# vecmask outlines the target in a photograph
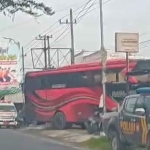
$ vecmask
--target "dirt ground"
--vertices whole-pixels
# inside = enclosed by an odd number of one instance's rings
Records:
[[[86,130],[81,129],[80,127],[76,127],[76,126],[71,129],[61,130],[55,130],[50,127],[50,125],[45,125],[47,126],[39,126],[25,127],[21,129],[18,129],[26,133],[28,133],[36,135],[45,137],[55,139],[66,142],[71,143],[81,143],[93,137],[97,138],[100,136],[98,135],[92,135],[88,134]]]

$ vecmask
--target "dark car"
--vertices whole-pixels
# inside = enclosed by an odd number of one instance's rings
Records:
[[[144,88],[140,88],[136,90],[138,94],[128,96],[125,98],[123,103],[120,108],[119,107],[118,113],[113,113],[105,115],[103,121],[103,129],[108,138],[111,142],[112,149],[115,150],[127,150],[129,146],[135,145],[139,147],[145,147],[149,150],[150,150],[150,87],[146,87]]]

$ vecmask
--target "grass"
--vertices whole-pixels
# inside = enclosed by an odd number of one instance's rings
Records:
[[[83,143],[83,145],[93,150],[112,150],[111,147],[111,146],[107,138],[105,137],[102,137],[98,138],[92,138]]]

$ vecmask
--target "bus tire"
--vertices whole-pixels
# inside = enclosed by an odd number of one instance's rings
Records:
[[[65,129],[67,125],[66,121],[66,117],[65,117],[64,113],[60,112],[57,112],[54,117],[53,120],[53,124],[55,128],[60,130]]]

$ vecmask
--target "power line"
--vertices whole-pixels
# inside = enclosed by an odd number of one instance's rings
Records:
[[[58,23],[60,22],[57,21],[48,28],[41,33],[39,34],[44,34],[46,32]],[[26,47],[34,41],[36,37],[35,38],[25,45],[24,48]],[[62,17],[60,18],[63,19],[68,16],[68,14]],[[76,12],[79,8],[80,10],[80,7],[75,10]]]
[[[53,44],[66,32],[69,28],[69,24],[62,33],[53,41],[51,45],[55,45]]]
[[[88,8],[82,16],[82,18],[81,16],[78,22],[78,24],[87,13],[90,9],[95,3],[94,1]]]
[[[86,9],[86,13],[85,11],[84,15],[83,14],[81,18],[80,16],[80,20],[78,21],[79,23],[86,14],[91,7],[96,3],[94,2]],[[52,45],[53,45],[57,43],[67,36],[70,32],[71,31],[67,32],[68,33],[64,35],[59,41],[55,40],[55,43],[54,41]],[[58,39],[57,37],[58,40],[60,36],[61,37],[62,33],[59,37],[58,35]],[[64,31],[63,33],[65,33]],[[92,0],[90,0],[90,1],[91,1]],[[88,2],[89,2],[89,1],[88,0]],[[83,10],[82,9],[82,11],[83,11]],[[81,12],[81,11],[80,10],[80,12]],[[77,18],[77,17],[76,16],[76,18]],[[66,29],[66,31],[67,31],[67,30]],[[56,43],[56,41],[57,41],[57,42]]]
[[[33,39],[25,48],[27,49],[28,46],[33,47],[31,46],[36,46],[34,45],[39,41],[35,41],[35,39]],[[45,34],[48,34],[52,32],[53,31],[58,28],[59,25],[57,26]],[[53,33],[54,34],[62,30],[64,28],[62,28]],[[30,44],[34,41],[35,42],[31,45]],[[36,47],[38,45],[37,43]]]
[[[53,24],[47,29],[40,34],[40,35],[43,34],[48,30],[54,26],[58,23],[58,21]],[[25,48],[33,42],[38,35],[36,37],[24,46],[24,48]]]
[[[86,10],[86,13],[85,13],[78,18],[79,19],[80,19],[79,23],[81,21],[83,17],[93,11],[99,7],[97,7],[95,8],[89,11],[87,11],[91,8],[91,4],[88,8],[86,8],[85,7],[85,4],[87,7],[87,1],[86,3],[75,10],[73,12],[77,11],[78,10],[83,7],[84,7],[85,9],[83,10],[82,8],[82,13],[83,11]],[[67,27],[55,40],[52,44],[53,45],[57,43],[58,43],[58,41],[57,41],[65,32],[66,30],[67,32]],[[40,34],[46,33],[47,34],[46,32],[51,28],[57,24],[58,22],[59,21],[56,22],[51,26]],[[28,43],[25,47],[29,46],[29,44],[31,48],[31,45],[30,44],[35,40],[33,39],[32,41]],[[59,42],[64,38],[71,32],[69,32],[63,36],[64,37],[60,39]],[[112,0],[108,0],[103,3],[104,4],[105,4],[111,1]],[[98,3],[99,2],[94,2],[93,1],[92,6]],[[49,33],[58,27],[59,25],[53,29],[52,30],[47,33]],[[64,18],[69,15],[66,15],[61,18],[62,19]],[[32,46],[36,44],[34,42],[34,44]]]
[[[149,43],[150,41],[150,40],[146,40],[139,43],[140,44]]]
[[[83,11],[86,7],[92,0],[89,0],[82,9],[77,15],[76,18],[78,18],[78,17]]]
[[[87,13],[85,13],[78,18],[80,20],[78,21],[76,22],[80,22],[83,18],[84,16],[90,13],[96,9],[100,7],[96,7],[89,11],[90,8],[92,7],[90,6],[92,6],[98,3],[99,2],[93,2],[95,3],[91,3],[93,4],[89,6],[89,7],[85,9],[87,10],[89,10],[85,12]],[[61,39],[57,38],[58,39],[59,39],[56,43],[56,39],[54,44],[54,42],[53,41],[53,45],[58,43],[67,36],[70,32],[69,30]],[[105,4],[113,0],[108,0],[103,3],[104,4]],[[59,37],[61,37],[60,35]],[[75,26],[76,26],[76,25],[75,24]]]
[[[78,19],[79,19],[90,13],[96,9],[100,7],[99,6],[97,7],[96,7],[92,9],[85,14],[81,15]],[[103,5],[108,3],[109,2],[113,0],[108,0],[104,2],[103,1]],[[94,3],[97,4],[99,2]]]
[[[44,31],[41,33],[40,34],[40,35],[45,33],[58,23],[58,21],[56,21],[56,22]],[[84,7],[87,3],[88,2],[85,3],[73,11],[74,12],[78,11],[80,8]],[[36,37],[35,38],[25,45],[24,48],[28,47],[35,39]],[[68,14],[66,15],[61,18],[62,19],[63,19],[68,16]]]

